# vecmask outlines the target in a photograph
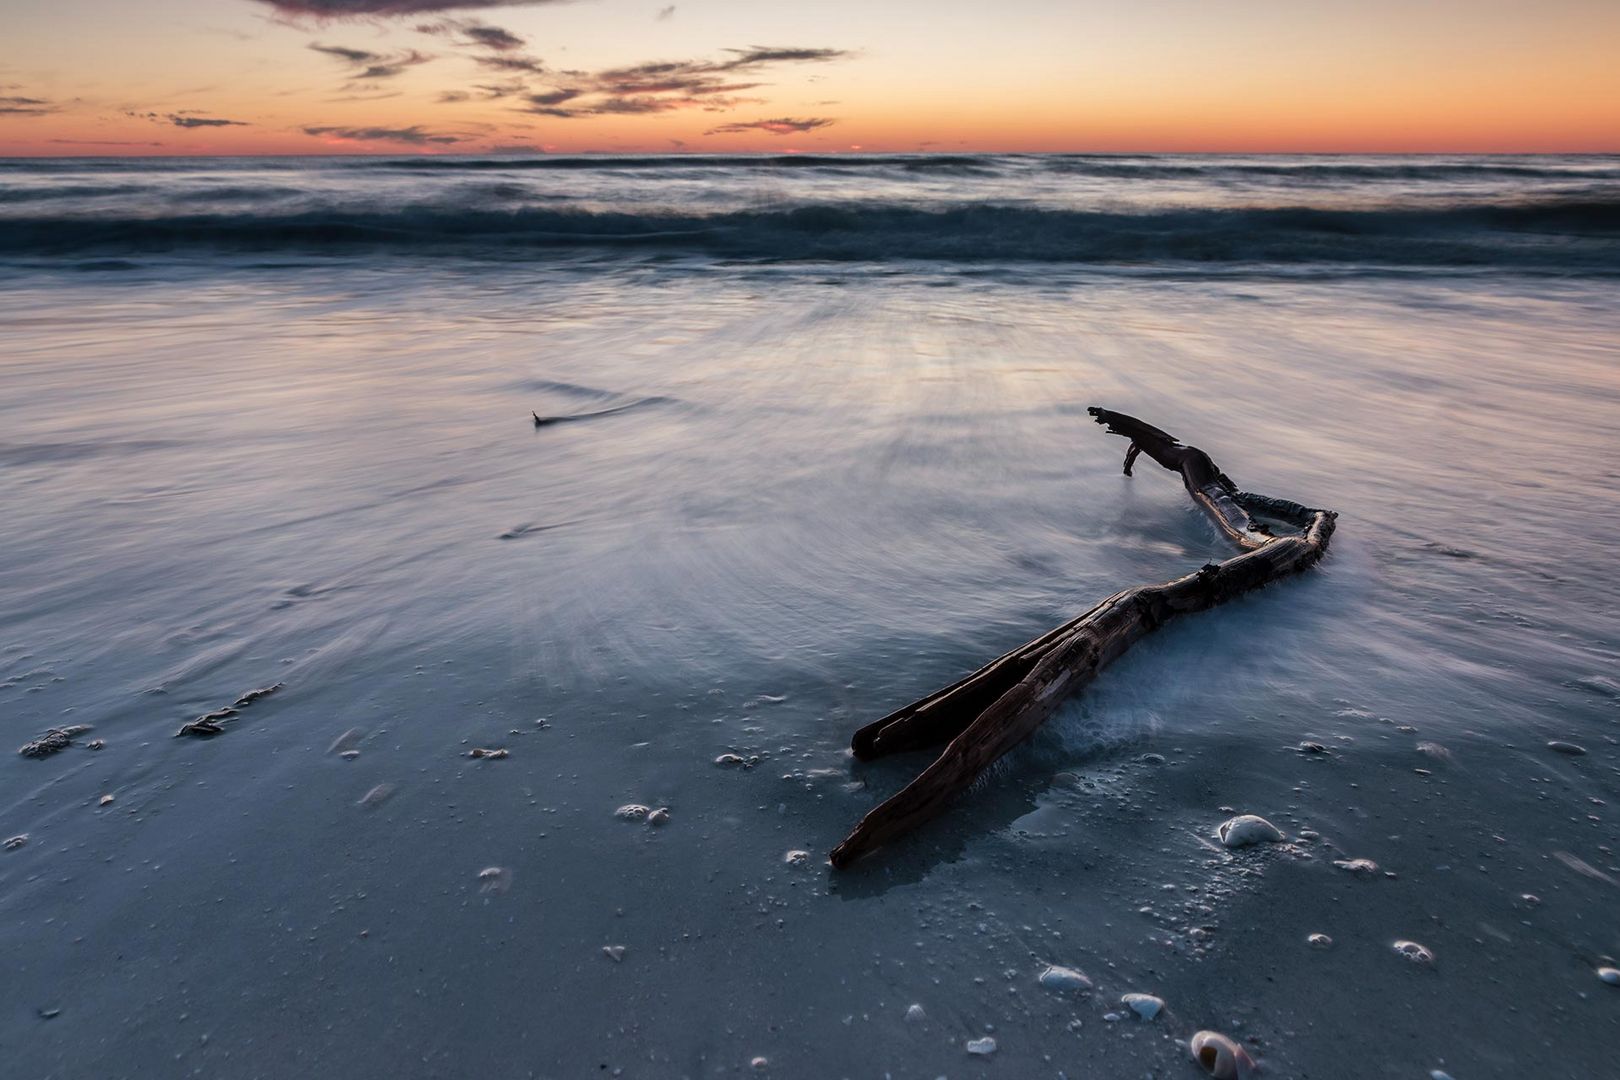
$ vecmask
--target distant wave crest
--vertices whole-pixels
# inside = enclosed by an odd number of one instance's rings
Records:
[[[1620,273],[1620,201],[1616,200],[1561,198],[1507,204],[1358,210],[1291,207],[1248,209],[1162,209],[1138,213],[1046,209],[979,203],[927,208],[901,205],[823,204],[707,214],[598,212],[543,208],[491,212],[416,206],[394,210],[221,214],[143,218],[37,216],[0,218],[0,250],[14,255],[95,252],[131,253],[205,249],[247,252],[444,249],[534,253],[611,249],[757,260],[895,261],[1022,261],[1109,264],[1154,263],[1348,263],[1390,266],[1538,267],[1577,272]]]

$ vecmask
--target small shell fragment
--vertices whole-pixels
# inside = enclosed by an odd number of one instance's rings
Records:
[[[1246,1050],[1228,1037],[1212,1031],[1204,1030],[1196,1033],[1189,1042],[1189,1049],[1194,1060],[1211,1076],[1219,1080],[1236,1080],[1250,1076],[1256,1070],[1256,1065]]]
[[[1153,1020],[1166,1006],[1163,1000],[1155,996],[1142,993],[1127,993],[1121,997],[1121,1003],[1143,1020]]]
[[[996,1040],[989,1035],[984,1037],[967,1041],[964,1047],[969,1054],[985,1056],[995,1053],[997,1049]]]
[[[1572,756],[1584,755],[1586,751],[1584,747],[1570,742],[1558,740],[1553,740],[1546,744],[1547,748],[1556,752]]]
[[[1606,966],[1597,969],[1596,973],[1598,978],[1605,983],[1612,986],[1620,986],[1620,970],[1614,967]]]
[[[363,807],[375,807],[386,801],[394,792],[393,784],[381,783],[368,790],[356,804]]]
[[[111,805],[114,801],[114,796],[111,794],[103,794],[99,800],[99,805],[104,806]]]
[[[1431,950],[1415,941],[1405,940],[1398,940],[1392,944],[1393,951],[1415,964],[1422,965],[1432,965],[1435,961],[1435,957]]]
[[[927,1018],[924,1008],[919,1004],[914,1003],[907,1008],[905,1015],[905,1019],[909,1022],[919,1022]]]
[[[29,840],[28,834],[20,834],[9,838],[4,841],[3,846],[4,850],[11,851],[25,847]]]
[[[661,807],[651,811],[646,818],[648,824],[655,827],[667,824],[671,819],[671,814],[668,807]]]
[[[1334,944],[1333,939],[1328,935],[1324,933],[1311,933],[1307,939],[1308,943],[1314,948],[1324,950],[1332,948]]]
[[[807,851],[795,849],[787,851],[782,860],[790,866],[800,867],[808,865],[810,858],[810,853]]]
[[[468,752],[466,756],[476,759],[503,759],[508,757],[508,751],[504,748],[496,748],[492,749],[479,747],[475,747]]]
[[[1277,842],[1283,839],[1283,833],[1267,820],[1256,815],[1244,814],[1230,819],[1222,824],[1217,831],[1217,836],[1223,845],[1232,849],[1240,848],[1263,842]]]
[[[480,886],[480,892],[486,894],[504,894],[511,888],[512,874],[510,870],[504,867],[492,866],[480,871],[477,876]]]
[[[1038,983],[1045,988],[1064,991],[1086,991],[1092,988],[1092,981],[1084,974],[1076,969],[1055,965],[1049,965],[1038,976]]]
[[[622,945],[610,945],[602,947],[602,953],[617,963],[622,961],[626,953],[626,947]]]
[[[627,821],[645,821],[651,812],[647,806],[639,804],[627,804],[618,808],[614,813],[617,818]]]

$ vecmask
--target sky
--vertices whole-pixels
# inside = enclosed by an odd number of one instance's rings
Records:
[[[513,153],[1048,151],[1081,152],[1620,152],[1620,0],[674,0],[0,0],[0,155],[130,154]]]

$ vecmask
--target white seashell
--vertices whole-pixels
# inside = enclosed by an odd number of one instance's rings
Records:
[[[1620,969],[1613,967],[1604,966],[1597,969],[1596,973],[1599,979],[1608,984],[1614,986],[1620,986]]]
[[[621,945],[611,945],[602,947],[602,952],[611,959],[616,962],[622,962],[626,952],[625,946]]]
[[[1241,1046],[1229,1038],[1216,1032],[1204,1030],[1195,1034],[1189,1042],[1189,1047],[1192,1057],[1211,1076],[1219,1080],[1236,1080],[1249,1077],[1257,1068],[1252,1058]]]
[[[1223,845],[1229,848],[1240,848],[1263,842],[1277,842],[1283,839],[1283,833],[1267,820],[1256,815],[1245,814],[1229,819],[1218,828],[1217,835]]]
[[[1580,756],[1586,753],[1585,748],[1570,742],[1558,740],[1553,740],[1546,744],[1547,748],[1556,752],[1572,756]]]
[[[997,1049],[996,1040],[990,1036],[968,1041],[964,1046],[968,1053],[976,1055],[989,1055],[995,1053]]]
[[[651,812],[648,807],[638,804],[627,804],[615,810],[615,816],[621,820],[632,821],[644,821]]]
[[[1323,933],[1314,933],[1308,936],[1307,941],[1312,947],[1323,950],[1332,948],[1334,943],[1332,938],[1328,935]]]
[[[1069,991],[1083,991],[1090,990],[1093,984],[1089,978],[1078,970],[1062,966],[1052,965],[1044,969],[1038,977],[1039,984],[1049,989]]]
[[[654,826],[660,826],[666,824],[671,820],[670,809],[664,806],[652,811],[648,814],[646,819],[648,824]]]
[[[1397,940],[1392,947],[1395,952],[1412,962],[1421,965],[1432,965],[1436,960],[1431,950],[1416,942],[1407,940]]]
[[[20,834],[5,840],[3,846],[5,850],[10,851],[19,849],[25,846],[28,842],[29,838],[27,834]]]
[[[1362,858],[1346,860],[1337,860],[1332,864],[1337,868],[1361,877],[1375,877],[1379,872],[1379,867],[1373,860]]]
[[[1138,1016],[1144,1020],[1152,1020],[1164,1009],[1165,1005],[1164,1001],[1156,996],[1140,993],[1127,993],[1121,997],[1121,1003],[1127,1007]]]
[[[501,867],[491,866],[480,871],[477,876],[480,886],[480,891],[487,894],[503,894],[509,890],[511,883],[511,871]]]
[[[810,858],[810,852],[796,849],[790,850],[784,855],[783,860],[787,865],[798,867],[808,865]]]
[[[924,1008],[919,1004],[912,1004],[906,1009],[905,1018],[908,1022],[919,1022],[927,1018]]]
[[[765,1069],[768,1065],[768,1059],[763,1056],[756,1056],[751,1059],[750,1064],[754,1069],[761,1070]]]

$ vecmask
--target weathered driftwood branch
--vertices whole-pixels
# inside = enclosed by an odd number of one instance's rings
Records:
[[[1090,414],[1111,433],[1131,439],[1123,469],[1127,476],[1140,453],[1179,475],[1193,500],[1244,553],[1167,583],[1136,587],[1113,595],[1075,619],[1006,654],[963,679],[859,729],[851,742],[855,755],[863,760],[948,742],[937,759],[907,787],[869,812],[829,856],[839,868],[935,817],[986,768],[1035,731],[1066,697],[1090,683],[1102,668],[1135,642],[1176,615],[1204,610],[1315,563],[1324,554],[1334,527],[1336,513],[1240,491],[1206,454],[1131,416],[1091,407]],[[1299,531],[1274,534],[1273,523]]]

